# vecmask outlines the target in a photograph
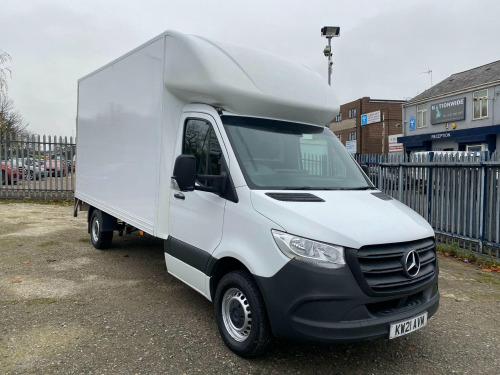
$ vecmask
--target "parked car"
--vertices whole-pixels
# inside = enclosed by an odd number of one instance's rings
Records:
[[[18,178],[18,174],[16,169],[12,169],[10,164],[7,162],[3,161],[1,162],[2,166],[2,185],[9,184],[13,182],[16,183]]]
[[[75,155],[70,159],[69,159],[66,161],[67,169],[68,172],[74,172],[76,164],[75,166],[76,155]]]
[[[67,172],[66,162],[59,160],[61,159],[47,159],[45,162],[45,172],[46,176],[53,176],[51,177],[60,176],[66,176]]]
[[[25,179],[30,180],[39,179],[43,179],[45,176],[45,170],[44,165],[40,163],[37,159],[31,158],[27,158],[23,160],[23,175]]]
[[[12,169],[12,170],[16,170],[17,174],[17,178],[19,179],[23,178],[23,168],[21,160],[11,159],[10,159],[6,161],[6,165]]]

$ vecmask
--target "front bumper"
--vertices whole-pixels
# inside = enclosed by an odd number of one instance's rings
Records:
[[[269,278],[255,277],[265,300],[271,327],[275,336],[293,340],[335,343],[346,343],[385,337],[389,337],[390,324],[408,319],[427,311],[429,319],[437,310],[439,305],[439,294],[437,286],[437,272],[430,281],[407,294],[398,294],[391,296],[378,297],[368,296],[361,289],[348,266],[337,270],[331,270],[314,267],[292,260],[285,265],[277,274]]]

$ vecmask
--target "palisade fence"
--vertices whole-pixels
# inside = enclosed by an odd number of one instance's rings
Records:
[[[422,154],[404,155],[364,155],[355,157],[358,162],[369,166],[369,177],[380,190],[410,207],[424,217],[433,227],[439,240],[446,242],[457,242],[461,245],[481,254],[487,254],[499,259],[500,241],[500,154],[484,152],[458,153],[431,152]]]
[[[0,155],[2,167],[2,182],[0,186],[0,198],[17,198],[64,199],[72,198],[74,194],[75,182],[75,165],[74,161],[76,145],[73,138],[50,136],[5,134],[0,132]]]
[[[355,155],[358,162],[369,166],[369,177],[380,190],[410,207],[424,217],[433,227],[440,241],[458,241],[460,245],[482,254],[489,254],[500,259],[500,154],[478,153],[429,153],[406,155],[399,154],[379,155]],[[0,187],[0,198],[22,198],[67,199],[74,197],[75,181],[75,141],[73,137],[31,136],[15,136],[11,134],[0,133],[0,155],[2,167],[2,183]],[[327,172],[321,169],[326,165],[321,155],[303,154],[303,168],[314,174],[323,175]],[[343,175],[347,171],[336,171]]]

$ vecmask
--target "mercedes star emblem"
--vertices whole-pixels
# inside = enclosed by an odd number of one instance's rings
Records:
[[[420,270],[420,259],[418,253],[414,250],[410,250],[412,251],[409,251],[406,257],[405,264],[405,270],[408,276],[412,277],[412,278],[416,276]]]

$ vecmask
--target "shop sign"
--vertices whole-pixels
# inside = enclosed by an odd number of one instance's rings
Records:
[[[376,111],[361,115],[361,124],[362,126],[367,125],[372,123],[376,123],[381,121],[381,111],[379,110],[380,111]]]
[[[409,130],[411,131],[415,131],[415,129],[416,117],[414,116],[410,116],[409,123]]]
[[[434,104],[431,105],[431,123],[432,125],[462,120],[466,119],[465,118],[465,97],[457,99],[450,100]]]
[[[346,146],[345,146],[347,151],[351,154],[355,154],[356,152],[357,147],[356,140],[349,140],[351,141],[346,141]]]
[[[389,135],[388,140],[389,148],[389,152],[398,152],[403,151],[403,144],[397,142],[397,138],[403,136],[403,134],[398,134],[394,135]]]

